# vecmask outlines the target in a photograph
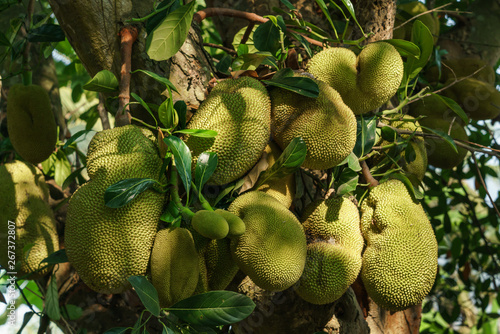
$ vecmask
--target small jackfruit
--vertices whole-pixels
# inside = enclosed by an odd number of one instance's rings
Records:
[[[282,204],[288,208],[290,207],[292,203],[295,196],[295,177],[292,173],[283,178],[275,179],[265,183],[258,188],[258,190],[262,191],[272,196],[282,203]],[[268,165],[268,169],[272,167],[278,159],[282,153],[278,146],[274,142],[269,142],[264,151],[267,155],[266,158]]]
[[[430,67],[425,73],[426,79],[430,82],[446,82],[450,80],[453,80],[472,75],[474,78],[492,85],[495,83],[495,70],[485,62],[483,60],[475,58],[462,58],[456,59],[442,60],[441,72],[441,76],[439,76],[439,70],[437,66]]]
[[[463,161],[468,151],[464,147],[457,146],[458,153],[453,150],[449,144],[440,138],[434,138],[426,137],[425,140],[428,163],[436,167],[446,169],[450,169],[456,166]],[[420,120],[420,125],[430,128],[439,130],[447,134],[454,139],[467,141],[468,137],[465,131],[464,126],[456,122],[451,123],[451,122],[445,119],[434,117],[427,117]],[[428,132],[425,129],[424,132]]]
[[[195,162],[200,154],[205,151],[217,153],[218,159],[218,166],[208,182],[210,184],[222,185],[233,181],[241,177],[253,167],[260,157],[270,137],[270,116],[271,112],[269,96],[265,87],[258,80],[248,77],[241,77],[237,79],[227,79],[218,83],[197,111],[187,126],[188,129],[199,129],[214,130],[219,134],[214,138],[204,138],[192,136],[185,136],[185,142],[192,151],[193,162]]]
[[[325,49],[312,57],[308,64],[308,72],[314,75],[317,79],[325,82],[339,92],[345,104],[357,115],[362,114],[380,107],[385,103],[397,92],[403,76],[403,61],[397,50],[390,44],[384,42],[370,43],[362,50],[358,56],[351,50],[339,47]]]
[[[307,147],[307,155],[302,166],[313,169],[328,169],[338,165],[351,153],[355,145],[357,128],[355,116],[345,104],[337,91],[321,81],[316,81],[319,88],[319,95],[316,99],[303,96],[281,88],[274,89],[270,92],[272,104],[272,132],[274,138],[281,148],[285,149],[295,137],[302,137]]]
[[[168,307],[179,301],[189,297],[193,294],[198,283],[199,275],[199,257],[191,233],[186,228],[176,228],[174,229],[164,229],[159,231],[155,237],[154,244],[151,254],[151,272],[152,282],[157,291],[161,307]]]
[[[91,179],[77,190],[70,199],[67,215],[65,234],[66,251],[69,261],[75,268],[82,280],[92,289],[101,293],[119,293],[131,287],[126,278],[135,275],[145,275],[166,196],[151,189],[144,191],[133,200],[121,208],[110,208],[105,206],[104,193],[109,186],[124,179],[133,178],[150,178],[158,180],[163,162],[159,155],[155,137],[151,132],[132,125],[101,131],[95,135],[89,145],[87,167]],[[164,175],[158,181],[165,182]]]
[[[238,266],[255,284],[264,289],[272,291],[281,291],[295,284],[301,276],[305,263],[307,250],[305,234],[299,221],[286,207],[271,196],[259,191],[252,191],[243,194],[233,201],[228,210],[240,217],[246,224],[246,232],[240,237],[231,239],[231,249],[233,258]]]
[[[420,303],[432,288],[437,271],[437,242],[431,225],[421,205],[413,200],[405,185],[400,180],[390,180],[371,189],[368,197],[361,204],[361,230],[366,243],[362,261],[361,277],[368,294],[378,306],[391,311],[399,311]]]
[[[55,120],[52,111],[51,103],[48,94],[41,86],[35,85],[26,86],[18,84],[11,87],[9,91],[7,107],[7,126],[10,140],[14,148],[22,158],[36,165],[49,157],[54,150],[57,139],[57,129]]]
[[[230,240],[226,238],[222,239],[216,240],[211,240],[206,247],[204,251],[204,256],[207,274],[208,286],[210,290],[222,290],[226,288],[228,284],[232,281],[239,269],[232,257],[230,247]]]
[[[59,249],[59,243],[55,220],[51,209],[48,204],[48,189],[43,175],[39,169],[28,163],[17,160],[0,166],[0,202],[2,206],[0,213],[0,237],[1,243],[5,248],[0,253],[0,265],[9,271],[17,271],[19,277],[27,275],[29,279],[37,279],[48,273],[49,267],[37,272],[35,272],[45,266],[41,261]],[[15,247],[11,248],[12,244],[14,241]]]
[[[421,15],[420,14],[428,11],[428,9],[422,2],[416,1],[398,5],[397,7],[399,13],[396,17],[394,27],[399,26],[408,20],[408,16],[414,17],[414,16],[419,15],[418,17],[416,19],[421,21],[429,30],[434,38],[434,44],[437,42],[440,30],[440,25],[438,17],[433,13],[428,13]],[[412,32],[413,22],[408,22],[403,26],[393,31],[393,38],[398,39],[404,39],[410,41]]]
[[[215,209],[215,213],[219,215],[225,219],[228,225],[229,229],[227,236],[230,237],[237,237],[243,235],[245,232],[245,225],[242,219],[230,212],[225,210],[219,209]]]
[[[356,205],[345,198],[331,198],[325,201],[313,202],[304,210],[303,225],[309,241],[305,268],[297,285],[296,293],[303,299],[314,304],[323,304],[330,303],[340,298],[355,280],[361,268],[361,252],[363,248],[363,238],[361,234],[359,213]]]
[[[213,211],[205,210],[200,210],[196,212],[191,221],[192,227],[201,235],[207,238],[212,239],[221,239],[226,237],[229,231],[229,226],[226,220],[220,215]]]

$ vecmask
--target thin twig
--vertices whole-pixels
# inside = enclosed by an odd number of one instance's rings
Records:
[[[115,127],[127,125],[131,124],[131,116],[129,111],[130,107],[129,106],[130,96],[131,64],[132,46],[136,39],[138,34],[137,28],[131,26],[127,26],[120,29],[121,49],[120,47],[122,64],[121,69],[121,76],[119,88],[120,93],[119,96],[119,108],[115,120]]]
[[[419,14],[414,16],[393,29],[395,30],[400,28],[402,27],[411,21],[421,16],[432,12],[439,11],[439,9],[443,8],[450,5],[452,3],[448,3],[448,4],[443,5],[430,10],[428,10]]]
[[[110,129],[110,125],[107,111],[105,105],[105,99],[102,93],[99,93],[99,103],[97,107],[97,108],[102,125],[103,130],[105,130]]]
[[[365,178],[366,182],[368,182],[370,188],[376,187],[379,183],[372,175],[366,161],[362,161],[361,164],[363,177]]]
[[[472,158],[473,158],[477,173],[479,177],[481,183],[486,192],[486,193],[490,200],[492,204],[492,205],[496,212],[498,217],[500,217],[500,213],[494,201],[487,188],[483,177],[479,168],[479,167],[476,156],[473,154],[472,153]]]
[[[204,46],[220,49],[228,53],[233,55],[237,55],[237,52],[234,50],[230,48],[222,46],[217,44],[211,43],[203,43]]]
[[[250,36],[255,25],[255,22],[250,22],[240,42],[240,44],[245,44],[248,39]]]

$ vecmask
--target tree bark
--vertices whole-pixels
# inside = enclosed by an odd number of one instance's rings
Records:
[[[365,34],[372,33],[372,35],[366,39],[366,42],[373,42],[381,40],[392,39],[396,10],[396,0],[356,0],[355,7],[355,11],[357,19]],[[356,27],[353,32],[352,39],[356,40],[364,36],[357,26]]]

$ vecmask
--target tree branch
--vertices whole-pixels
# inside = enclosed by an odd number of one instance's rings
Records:
[[[110,125],[108,116],[107,111],[105,107],[105,99],[102,93],[99,93],[99,103],[97,107],[97,108],[102,125],[103,129],[103,130],[110,129]]]
[[[136,39],[138,34],[137,28],[131,26],[127,26],[120,29],[121,47],[120,49],[122,62],[121,69],[121,78],[119,88],[120,93],[119,96],[119,108],[115,120],[115,127],[127,125],[131,124],[131,118],[129,105],[130,97],[131,64],[132,46]]]
[[[370,172],[370,170],[365,160],[361,162],[362,172],[363,176],[368,183],[370,188],[376,187],[379,183],[372,175]]]

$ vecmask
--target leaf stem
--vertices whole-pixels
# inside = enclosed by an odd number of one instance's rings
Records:
[[[194,212],[193,212],[188,208],[183,205],[181,199],[179,195],[178,186],[178,178],[177,169],[175,165],[175,161],[173,159],[172,161],[172,167],[170,170],[170,185],[172,189],[171,190],[171,199],[172,199],[179,210],[180,213],[192,217],[194,216]]]
[[[202,205],[203,209],[210,211],[214,211],[214,210],[209,203],[204,197],[201,192],[199,192],[194,182],[191,182],[191,185],[197,195],[201,205]]]

